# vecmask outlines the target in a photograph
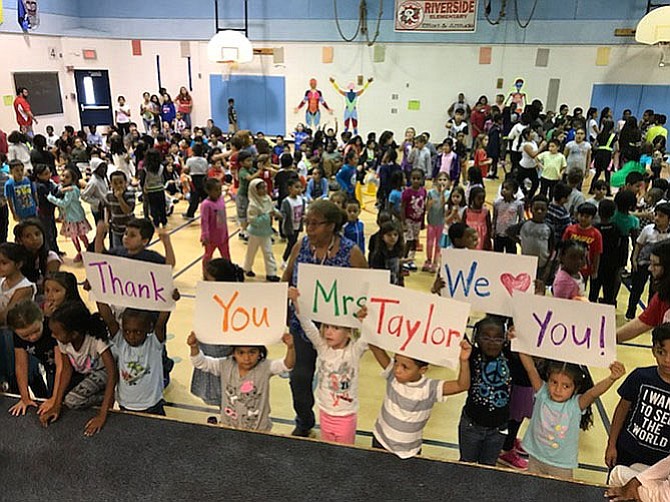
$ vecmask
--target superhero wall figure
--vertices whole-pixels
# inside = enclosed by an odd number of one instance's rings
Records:
[[[505,104],[510,106],[512,110],[519,114],[522,113],[527,103],[527,96],[524,87],[525,83],[522,78],[517,78],[514,83],[514,85],[509,94],[506,100]]]
[[[307,105],[305,120],[306,126],[313,129],[317,129],[320,123],[320,105],[322,105],[328,112],[332,114],[333,110],[329,108],[323,97],[322,92],[317,89],[317,81],[313,77],[309,82],[310,88],[305,92],[304,97],[299,106],[294,109],[294,113],[297,113],[306,103]]]
[[[358,136],[358,116],[357,107],[358,99],[368,87],[373,80],[373,78],[369,78],[362,88],[355,90],[355,87],[353,83],[349,83],[346,90],[341,89],[332,76],[330,81],[338,93],[339,93],[345,98],[344,122],[345,128],[345,132],[349,131],[351,125],[353,129],[353,134]]]

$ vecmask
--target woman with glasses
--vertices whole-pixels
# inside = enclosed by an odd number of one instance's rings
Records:
[[[282,279],[296,287],[300,263],[339,267],[368,268],[367,262],[361,250],[351,241],[341,236],[340,231],[345,220],[345,215],[338,206],[327,200],[321,199],[311,203],[304,218],[305,236],[294,245]],[[289,327],[294,339],[296,354],[296,362],[291,374],[290,380],[294,409],[296,413],[296,426],[292,433],[296,436],[307,437],[315,424],[314,408],[314,399],[312,385],[315,368],[316,352],[303,331],[292,307],[290,307]]]

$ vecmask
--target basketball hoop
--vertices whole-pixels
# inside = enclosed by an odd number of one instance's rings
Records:
[[[217,32],[208,43],[207,48],[207,53],[209,61],[227,64],[232,63],[247,63],[253,61],[253,48],[251,43],[245,35],[237,31],[229,30]]]
[[[635,37],[637,42],[652,45],[658,45],[660,49],[660,57],[658,67],[665,67],[670,66],[670,6],[664,6],[653,9],[649,12],[641,19],[636,28]]]

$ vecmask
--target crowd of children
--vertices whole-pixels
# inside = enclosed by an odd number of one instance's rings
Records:
[[[229,136],[209,120],[207,127],[191,127],[191,96],[180,91],[177,109],[166,92],[158,96],[145,95],[140,111],[145,131],[140,134],[122,95],[106,140],[91,126],[88,134],[68,128],[56,139],[52,129],[31,139],[13,132],[15,142],[49,152],[52,163],[11,159],[2,170],[3,195],[9,210],[0,214],[0,236],[6,237],[10,211],[14,219],[16,243],[0,243],[0,322],[5,328],[2,349],[16,348],[12,387],[22,398],[10,411],[18,415],[37,404],[31,396],[48,399],[37,408],[45,426],[58,418],[63,404],[71,409],[101,404],[100,412],[86,424],[86,435],[100,431],[115,400],[124,409],[164,415],[162,392],[170,377],[165,348],[168,312],[149,312],[98,303],[99,314],[90,312],[80,298],[74,276],[59,270],[63,257],[56,240],[56,222],[61,221],[61,235],[73,240],[76,263],[87,248],[133,259],[174,265],[175,257],[166,228],[175,203],[188,201],[184,218],[192,222],[199,210],[204,280],[238,281],[257,276],[252,267],[259,247],[264,257],[266,281],[278,282],[305,227],[305,218],[312,201],[328,199],[342,210],[342,236],[368,255],[369,267],[389,270],[392,284],[403,285],[410,273],[437,273],[442,249],[451,247],[537,256],[537,293],[615,305],[622,281],[632,289],[625,318],[634,319],[645,286],[651,298],[655,290],[654,247],[670,237],[670,206],[665,178],[665,116],[646,112],[641,124],[628,115],[615,125],[609,110],[591,110],[543,114],[541,103],[533,102],[520,115],[479,98],[476,117],[468,117],[468,107],[455,107],[442,144],[431,144],[429,135],[408,127],[399,146],[390,130],[362,137],[330,128],[312,131],[299,124],[291,140],[238,129],[234,102],[229,110]],[[577,462],[579,429],[590,426],[590,405],[625,373],[623,365],[614,362],[606,379],[594,385],[587,370],[571,364],[535,360],[508,348],[515,331],[509,320],[489,315],[476,324],[471,339],[462,343],[458,379],[444,382],[425,378],[428,364],[361,343],[351,328],[316,324],[296,310],[301,327],[317,354],[316,394],[323,440],[353,444],[356,432],[360,357],[369,348],[384,370],[387,386],[382,409],[375,424],[373,445],[406,458],[421,453],[422,432],[434,404],[455,393],[468,392],[458,427],[460,460],[490,465],[497,463],[570,479]],[[286,358],[269,362],[265,347],[216,347],[200,344],[195,332],[187,340],[195,370],[192,391],[207,402],[221,404],[221,422],[237,428],[270,430],[269,378],[292,370],[297,359],[293,338],[285,335]],[[654,464],[663,457],[649,454],[623,427],[644,380],[670,390],[670,326],[655,328],[652,347],[659,366],[634,370],[622,386],[607,450],[607,465]],[[232,264],[229,241],[237,233],[247,246],[242,268]],[[367,242],[361,210],[377,208],[377,230]],[[157,228],[166,256],[146,248]],[[271,244],[279,238],[287,243],[278,267]],[[503,171],[498,196],[487,199],[487,187]],[[235,202],[236,231],[229,230],[227,199]],[[96,230],[93,244],[87,239],[92,227],[81,201],[88,203]],[[376,202],[364,200],[363,186],[375,184]],[[522,443],[516,438],[523,419],[531,419]],[[415,256],[425,248],[426,259],[419,272]],[[291,287],[288,298],[295,303],[300,292]],[[143,204],[143,218],[135,217],[137,202]],[[441,290],[439,273],[432,292]]]

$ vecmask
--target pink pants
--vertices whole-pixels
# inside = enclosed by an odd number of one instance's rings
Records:
[[[211,260],[216,249],[218,249],[222,257],[225,258],[230,259],[230,254],[229,247],[227,239],[225,242],[219,243],[209,243],[205,245],[205,250],[203,258],[203,264],[207,263]]]
[[[354,444],[357,424],[357,414],[352,414],[344,416],[336,416],[330,415],[322,410],[319,410],[319,416],[321,435],[322,440],[344,444]]]
[[[439,260],[440,256],[440,243],[441,237],[443,230],[444,225],[427,225],[427,238],[426,253],[427,261],[435,263]]]

